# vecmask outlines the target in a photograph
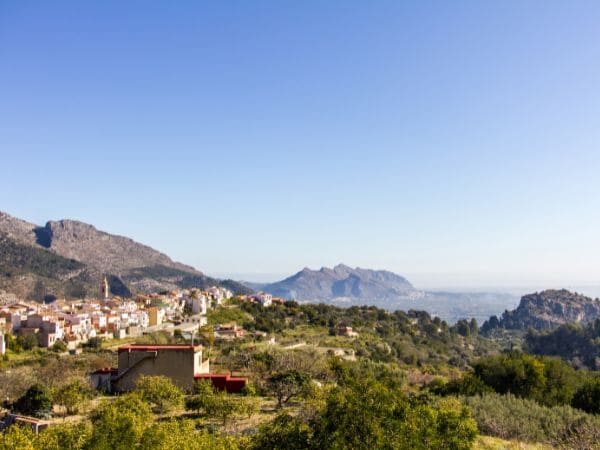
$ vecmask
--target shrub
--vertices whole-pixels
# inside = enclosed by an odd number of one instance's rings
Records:
[[[569,404],[577,386],[581,379],[574,370],[565,363],[555,358],[543,357],[536,357],[518,352],[509,352],[498,355],[483,358],[473,363],[474,375],[498,393],[503,394],[511,393],[515,396],[532,399],[548,406],[564,404]],[[474,394],[466,391],[464,395]]]
[[[35,384],[28,389],[23,396],[18,399],[15,403],[15,409],[21,413],[38,417],[46,417],[50,415],[53,403],[53,399],[49,390],[45,385],[39,384]]]
[[[63,406],[65,409],[66,414],[77,414],[91,397],[92,398],[94,394],[89,384],[78,379],[64,385],[57,390],[54,397],[57,404]]]
[[[430,391],[439,395],[454,395],[471,396],[478,395],[489,392],[493,392],[492,388],[486,384],[478,377],[472,373],[468,373],[461,378],[449,381],[450,382],[445,383],[435,380],[435,382],[430,384],[429,387]]]
[[[64,352],[68,349],[67,348],[66,344],[62,341],[61,342],[60,340],[55,342],[52,348],[53,351],[61,353],[62,352]]]
[[[572,400],[572,406],[587,412],[595,414],[600,414],[600,378],[593,378],[586,381],[575,393]]]
[[[506,439],[513,439],[531,442],[541,442],[571,448],[590,448],[600,439],[600,418],[583,412],[568,406],[560,406],[548,407],[531,400],[519,398],[511,394],[501,395],[494,393],[464,398],[464,403],[470,407],[481,433]]]

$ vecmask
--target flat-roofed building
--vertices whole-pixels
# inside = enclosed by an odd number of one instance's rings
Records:
[[[112,390],[121,391],[128,391],[134,389],[139,376],[151,376],[162,375],[168,377],[177,385],[187,391],[192,391],[195,376],[209,372],[209,360],[203,360],[202,346],[182,345],[125,345],[118,348],[118,371],[112,380]]]

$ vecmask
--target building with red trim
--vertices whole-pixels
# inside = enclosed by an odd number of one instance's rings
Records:
[[[247,378],[243,377],[233,377],[229,374],[198,374],[193,377],[197,380],[210,380],[214,388],[220,390],[225,391],[229,393],[240,393],[247,384]]]
[[[91,373],[91,383],[94,388],[108,392],[120,392],[133,390],[140,376],[165,376],[171,379],[173,383],[188,392],[193,391],[195,380],[202,379],[209,379],[216,389],[224,390],[230,393],[239,393],[247,384],[247,378],[232,377],[228,374],[209,374],[209,359],[203,360],[202,353],[202,346],[180,345],[125,345],[118,348],[118,368],[103,368]]]

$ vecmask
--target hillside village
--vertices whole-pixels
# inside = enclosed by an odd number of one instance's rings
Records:
[[[139,295],[134,299],[111,297],[107,295],[104,299],[58,300],[45,304],[17,299],[5,300],[0,304],[0,331],[11,334],[32,346],[47,348],[64,345],[67,350],[75,351],[79,347],[88,343],[92,339],[100,339],[107,340],[141,336],[145,334],[164,331],[173,334],[177,329],[179,333],[194,334],[199,327],[207,324],[207,311],[222,304],[225,300],[232,297],[232,292],[221,287],[212,287],[205,290],[177,290],[162,294]],[[270,294],[258,293],[237,298],[242,301],[255,302],[263,306],[270,306],[274,300]],[[215,327],[215,334],[219,337],[226,338],[236,331],[241,332],[232,324],[220,324]],[[6,349],[4,335],[0,333],[0,349]]]

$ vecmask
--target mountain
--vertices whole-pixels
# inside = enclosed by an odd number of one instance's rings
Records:
[[[111,292],[116,295],[129,296],[133,291],[153,292],[184,287],[207,287],[213,285],[220,285],[240,293],[248,292],[248,288],[231,280],[216,280],[189,266],[173,261],[166,255],[145,245],[136,242],[129,238],[100,231],[90,224],[72,220],[49,221],[42,227],[0,212],[0,288],[30,298],[40,299],[55,296],[78,297],[99,295],[100,281],[104,276],[108,276]]]
[[[276,296],[301,302],[318,302],[334,304],[341,306],[360,305],[374,305],[391,311],[398,310],[424,310],[450,323],[454,323],[463,318],[475,318],[480,322],[516,304],[518,299],[511,294],[491,292],[433,292],[418,290],[404,277],[389,271],[352,268],[343,264],[330,268],[323,267],[319,270],[304,269],[290,277],[278,282],[267,284],[244,282],[242,283],[253,290],[262,290]]]
[[[262,290],[276,296],[303,301],[318,301],[325,302],[337,299],[360,300],[387,300],[396,298],[400,296],[410,296],[416,292],[413,286],[404,278],[391,272],[348,267],[342,263],[332,268],[323,267],[319,270],[313,270],[306,268],[290,277],[278,282],[262,286]]]
[[[562,289],[564,290],[548,290],[523,296],[517,308],[511,311],[505,311],[499,319],[494,315],[482,326],[482,330],[486,332],[495,328],[500,328],[518,330],[526,330],[530,328],[538,330],[548,330],[569,323],[586,323],[600,317],[600,300],[588,297]]]

